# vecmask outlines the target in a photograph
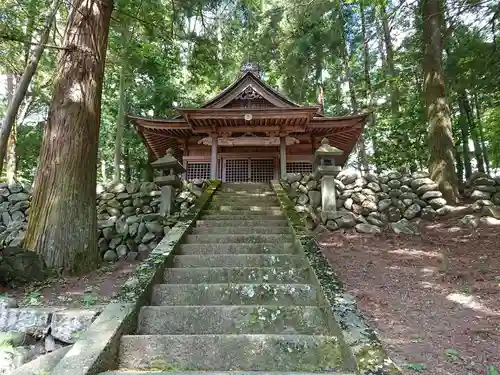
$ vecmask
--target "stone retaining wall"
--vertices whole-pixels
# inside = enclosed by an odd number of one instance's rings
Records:
[[[5,374],[40,356],[57,350],[63,347],[74,343],[79,337],[90,325],[99,313],[99,309],[74,309],[70,310],[59,308],[18,308],[16,299],[0,296],[0,374]]]
[[[485,206],[500,205],[500,177],[493,178],[484,173],[478,172],[472,175],[466,183],[466,188],[464,192],[464,195],[479,204]]]
[[[435,182],[430,179],[428,173],[420,172],[408,175],[397,172],[384,173],[380,175],[368,174],[363,177],[356,171],[348,169],[340,172],[335,181],[337,194],[337,205],[338,213],[321,213],[321,197],[319,176],[315,173],[303,175],[297,174],[290,174],[280,182],[295,204],[295,210],[307,217],[308,224],[310,229],[316,228],[320,224],[330,230],[356,228],[358,232],[378,233],[389,224],[397,232],[413,233],[416,229],[409,224],[409,220],[420,218],[430,220],[447,212],[447,203]]]
[[[179,217],[191,207],[197,197],[201,195],[206,184],[203,180],[194,182],[184,182],[183,188],[179,190],[176,200],[178,209],[177,213],[166,219],[162,219],[158,214],[160,198],[160,190],[154,183],[148,182],[141,183],[117,184],[112,185],[107,188],[98,187],[97,208],[98,218],[98,247],[105,261],[114,261],[125,258],[133,260],[147,253],[154,248],[168,230],[175,224]],[[0,248],[22,246],[25,237],[31,197],[31,187],[19,184],[9,185],[2,183],[0,187]]]

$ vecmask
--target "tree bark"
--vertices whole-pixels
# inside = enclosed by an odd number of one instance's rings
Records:
[[[424,57],[423,62],[424,84],[424,93],[426,105],[427,118],[429,125],[429,138],[430,148],[429,171],[431,177],[438,185],[448,203],[453,204],[458,201],[458,184],[454,156],[454,148],[451,128],[450,111],[445,92],[444,76],[442,66],[442,37],[441,33],[442,15],[440,0],[422,0],[423,18],[423,37]]]
[[[474,115],[471,108],[469,100],[465,91],[462,94],[463,106],[466,119],[469,125],[471,137],[473,141],[474,147],[474,152],[477,164],[478,171],[485,173],[483,158],[483,153],[478,133],[475,122]]]
[[[490,168],[489,161],[488,150],[485,143],[484,133],[482,125],[480,111],[479,102],[477,96],[478,95],[474,93],[473,97],[476,117],[476,125],[479,130],[479,133],[482,150],[484,161],[486,168],[487,174],[490,174]]]
[[[382,23],[385,47],[386,51],[386,56],[387,70],[389,77],[389,81],[391,106],[391,110],[393,118],[396,119],[399,117],[399,91],[398,86],[396,80],[397,78],[395,70],[394,57],[394,51],[391,38],[390,29],[386,6],[386,4],[383,0],[380,6],[380,11]]]
[[[49,267],[75,274],[82,273],[92,269],[99,263],[100,258],[97,246],[96,200],[97,156],[98,149],[102,88],[109,27],[113,4],[113,0],[73,0],[64,38],[63,46],[67,49],[61,53],[48,120],[45,126],[25,242],[25,246],[39,253],[44,259]]]
[[[465,177],[466,181],[472,174],[472,169],[470,157],[469,140],[469,126],[466,118],[462,100],[459,96],[459,108],[460,116],[458,120],[460,125],[461,135],[461,141],[463,157],[463,164],[465,173]]]
[[[6,176],[8,184],[12,184],[14,181],[16,165],[15,144],[16,131],[15,120],[12,128],[11,133],[9,137],[6,158]],[[15,85],[14,80],[14,75],[11,71],[7,75],[7,102],[9,107],[12,102],[14,94]]]
[[[114,162],[114,171],[113,182],[115,183],[120,182],[121,178],[122,147],[125,122],[126,93],[125,90],[125,70],[124,65],[121,65],[120,70],[119,93],[119,104],[117,122],[117,129],[115,141]]]
[[[34,50],[33,54],[20,79],[17,88],[10,104],[7,109],[0,131],[0,173],[3,169],[3,165],[7,150],[10,134],[20,106],[25,96],[32,78],[36,71],[38,64],[50,35],[51,26],[62,0],[53,0],[50,8],[50,12],[45,21],[43,32],[41,36],[40,43]]]

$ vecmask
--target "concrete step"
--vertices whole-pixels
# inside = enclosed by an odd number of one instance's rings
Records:
[[[165,306],[206,305],[281,305],[314,306],[318,304],[318,296],[315,288],[308,284],[266,284],[158,284],[153,286],[151,305],[156,306]]]
[[[167,365],[166,371],[147,371],[126,370],[118,370],[101,373],[98,375],[318,375],[318,372],[279,372],[247,371],[243,372],[239,371],[219,371],[215,372],[199,371],[185,371],[180,372],[173,370]],[[355,373],[351,372],[322,372],[321,375],[356,375]]]
[[[174,335],[183,334],[292,334],[325,335],[329,334],[327,320],[325,311],[317,307],[304,306],[296,307],[268,306],[146,306],[140,310],[137,334],[155,335],[164,334]]]
[[[276,204],[274,205],[257,205],[255,204],[246,206],[240,205],[220,205],[217,203],[210,203],[207,207],[207,211],[231,212],[245,211],[256,212],[277,212],[275,211],[281,212],[280,206]]]
[[[256,234],[254,235],[250,234],[244,235],[246,234],[191,234],[186,236],[184,243],[189,244],[221,243],[239,243],[243,244],[248,243],[268,243],[285,242],[289,243],[292,242],[292,234]]]
[[[244,227],[248,228],[255,227],[288,227],[288,222],[286,219],[282,219],[278,218],[274,220],[262,220],[258,218],[253,220],[249,219],[250,220],[197,220],[196,227],[200,228],[227,227]]]
[[[287,234],[291,233],[291,229],[288,227],[272,227],[274,226],[268,227],[264,226],[260,227],[256,226],[248,227],[249,226],[236,227],[232,226],[226,227],[217,226],[219,227],[196,227],[192,229],[192,234],[199,234],[203,233],[214,234],[250,234],[248,233],[257,234]]]
[[[170,284],[221,284],[234,283],[261,284],[265,282],[277,284],[281,283],[285,284],[289,283],[298,284],[308,284],[311,280],[309,268],[293,269],[295,268],[265,267],[248,267],[240,268],[226,267],[210,268],[169,268],[165,270],[163,281]]]
[[[265,254],[244,254],[240,255],[228,254],[217,254],[213,255],[180,255],[174,256],[172,268],[186,268],[209,267],[213,268],[222,267],[279,267],[304,268],[308,266],[308,263],[302,255]]]
[[[169,368],[197,370],[211,370],[268,371],[276,370],[285,371],[332,371],[343,370],[343,356],[338,340],[332,336],[290,335],[143,335],[139,336],[122,336],[120,350],[120,367],[134,369],[145,369],[158,368],[160,362]]]
[[[292,242],[270,243],[263,244],[261,243],[251,243],[243,244],[235,242],[236,243],[210,244],[184,244],[180,245],[178,253],[180,255],[201,255],[224,254],[292,254],[296,252],[295,248]]]
[[[281,221],[286,219],[282,212],[275,211],[270,213],[266,213],[254,211],[227,212],[223,212],[211,210],[202,212],[200,219],[205,220],[219,220],[223,221],[230,220],[277,220]]]

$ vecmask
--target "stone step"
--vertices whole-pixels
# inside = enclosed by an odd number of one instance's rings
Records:
[[[241,268],[229,267],[225,267],[207,268],[169,268],[165,270],[163,281],[170,284],[206,284],[249,283],[261,284],[265,282],[277,284],[281,283],[285,284],[289,283],[298,284],[308,284],[311,280],[309,268],[296,269],[292,268],[268,267],[245,267]]]
[[[259,227],[257,226],[247,227],[249,226],[236,227],[232,226],[226,227],[217,226],[219,227],[194,227],[191,234],[199,234],[203,233],[216,234],[247,234],[251,232],[253,234],[287,234],[291,233],[291,229],[288,227],[269,227],[263,226]]]
[[[206,211],[230,212],[246,211],[255,212],[274,212],[276,211],[281,212],[281,208],[278,204],[272,205],[254,205],[256,204],[246,206],[240,205],[220,205],[217,203],[210,203],[207,207]]]
[[[244,244],[236,242],[234,243],[212,244],[184,244],[180,245],[179,250],[177,254],[182,255],[201,255],[224,254],[291,254],[295,253],[295,248],[292,242],[268,243],[264,244],[260,243],[250,243]]]
[[[286,219],[283,213],[277,211],[269,213],[258,212],[254,211],[241,211],[236,213],[224,212],[209,210],[211,211],[205,211],[201,214],[200,219],[203,220],[219,220],[223,221],[228,220],[236,220],[234,221],[243,220],[277,220],[281,221]]]
[[[285,371],[331,371],[344,370],[341,346],[336,337],[332,336],[292,335],[143,335],[139,336],[122,336],[120,347],[120,367],[134,369],[146,369],[157,368],[163,365],[167,368],[197,370],[211,370],[268,371],[276,370]]]
[[[153,286],[151,305],[156,306],[165,306],[206,305],[281,305],[314,306],[318,304],[318,296],[315,288],[308,284],[266,284],[158,284]]]
[[[148,306],[142,308],[139,315],[137,335],[151,335],[168,334],[172,335],[183,334],[292,334],[325,335],[329,334],[327,320],[325,311],[317,307],[304,306],[296,307],[270,306]]]
[[[243,372],[239,371],[219,371],[215,372],[199,371],[184,371],[180,372],[170,369],[167,364],[166,371],[147,371],[138,370],[140,371],[124,369],[124,370],[107,371],[98,375],[318,375],[318,372],[280,372],[274,371],[270,372],[256,371],[247,371]],[[351,372],[322,372],[321,375],[356,375],[355,373]]]
[[[189,268],[210,267],[214,268],[221,267],[279,267],[302,268],[307,267],[308,263],[302,255],[265,254],[244,254],[240,255],[230,254],[216,254],[212,255],[178,255],[173,257],[172,268]]]
[[[208,227],[206,228],[221,227],[245,227],[249,228],[254,227],[288,227],[288,220],[278,218],[274,220],[264,220],[258,219],[250,220],[198,220],[196,223],[196,227],[201,228]]]
[[[253,191],[246,189],[248,190],[243,190],[237,191],[239,190],[227,191],[217,191],[215,195],[213,196],[218,197],[272,197],[276,197],[276,193],[273,190],[263,189],[260,191]]]
[[[245,194],[235,193],[224,193],[222,194],[218,194],[214,195],[211,201],[229,200],[248,201],[264,201],[262,202],[271,201],[278,201],[276,194],[272,193],[268,194],[269,193],[249,193]]]
[[[254,234],[256,235],[248,234],[191,234],[186,236],[184,243],[189,244],[219,243],[239,243],[243,244],[248,243],[265,243],[286,242],[291,243],[293,238],[291,234]]]

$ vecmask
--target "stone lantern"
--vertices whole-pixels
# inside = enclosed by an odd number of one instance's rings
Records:
[[[168,216],[174,211],[175,193],[176,189],[181,186],[182,182],[179,175],[185,172],[185,168],[173,155],[173,151],[170,147],[167,151],[165,156],[151,163],[151,166],[155,169],[160,170],[160,176],[155,178],[154,182],[161,188],[160,215],[163,216]]]
[[[314,155],[313,164],[317,173],[321,176],[322,212],[336,212],[336,199],[335,178],[341,170],[341,167],[335,165],[335,156],[342,155],[343,151],[330,145],[328,138],[324,138],[321,142],[321,146],[315,151]]]

